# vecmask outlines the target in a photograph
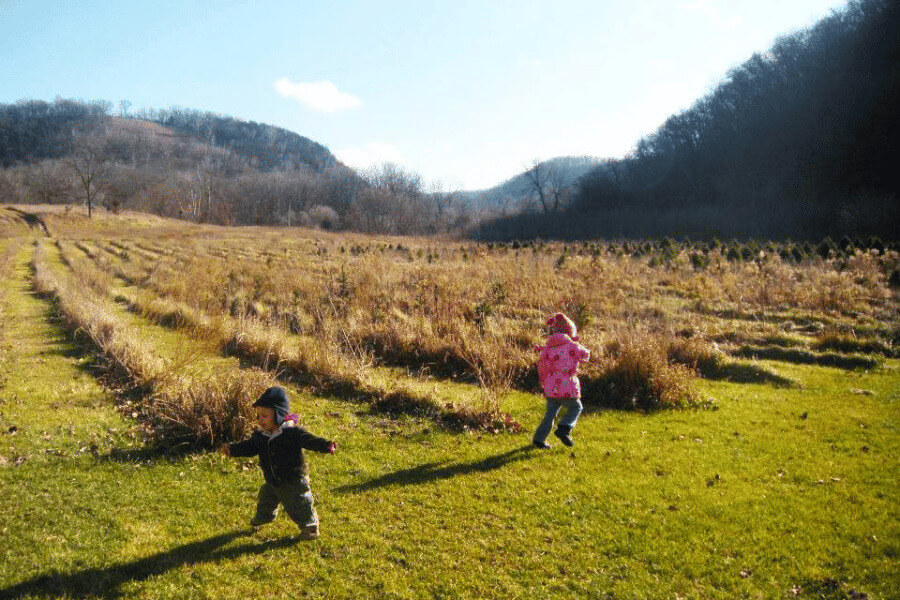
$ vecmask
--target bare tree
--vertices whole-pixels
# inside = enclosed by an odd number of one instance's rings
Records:
[[[106,136],[96,128],[86,131],[74,131],[74,148],[69,158],[68,163],[75,173],[77,177],[87,206],[89,219],[92,215],[93,205],[101,191],[107,176],[108,157]]]
[[[21,199],[24,195],[22,179],[17,172],[12,169],[0,169],[0,201],[7,203],[21,203]]]
[[[418,174],[408,171],[393,163],[385,163],[367,170],[365,177],[368,186],[357,193],[349,214],[349,221],[351,225],[369,233],[391,233],[408,234],[422,231],[425,205],[425,195],[421,178]]]
[[[190,180],[188,202],[186,211],[194,221],[203,222],[208,220],[212,211],[213,198],[215,194],[215,175],[211,166],[210,158],[205,158],[197,167],[196,173]]]
[[[531,186],[533,193],[537,198],[545,215],[558,212],[567,196],[564,190],[563,174],[552,164],[535,159],[527,169],[524,174]]]
[[[28,197],[30,201],[43,204],[57,204],[70,201],[73,190],[72,186],[71,175],[65,164],[60,161],[52,160],[45,160],[33,164],[22,170],[22,182],[28,193]]]
[[[431,190],[423,198],[424,217],[426,221],[423,225],[426,232],[433,233],[448,231],[458,216],[460,208],[464,201],[462,192],[458,190],[444,190],[440,183],[436,182],[431,185]]]

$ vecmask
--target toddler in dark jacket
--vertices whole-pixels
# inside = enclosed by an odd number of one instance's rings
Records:
[[[312,539],[319,535],[319,524],[304,456],[303,449],[332,454],[336,451],[336,443],[314,435],[296,425],[297,417],[289,414],[289,404],[285,390],[279,387],[271,387],[254,403],[259,429],[248,439],[237,443],[221,445],[220,451],[227,456],[238,457],[259,456],[259,464],[265,480],[259,491],[256,513],[250,523],[254,528],[275,520],[279,503],[283,505],[287,514],[301,528],[301,538]]]

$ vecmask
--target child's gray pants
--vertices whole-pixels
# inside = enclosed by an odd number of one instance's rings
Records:
[[[314,506],[314,499],[310,489],[308,480],[302,480],[295,483],[286,483],[277,486],[269,483],[264,483],[259,490],[255,521],[259,523],[266,523],[275,519],[279,503],[283,505],[287,514],[298,526],[302,527],[318,525],[318,516]]]

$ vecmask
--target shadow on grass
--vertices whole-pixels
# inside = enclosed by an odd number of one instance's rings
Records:
[[[737,383],[771,384],[777,387],[797,387],[797,383],[789,378],[782,376],[763,367],[751,364],[733,361],[720,361],[713,365],[697,368],[703,378],[714,380],[722,380]]]
[[[62,314],[59,301],[52,293],[40,292],[32,287],[36,296],[48,304],[48,309],[44,317],[51,326],[59,329],[61,334],[57,343],[57,347],[45,353],[49,355],[57,355],[73,361],[78,369],[98,381],[104,387],[115,392],[141,395],[147,391],[137,387],[129,380],[129,376],[119,368],[102,351],[84,330],[69,323]],[[32,264],[31,269],[33,278],[35,270]]]
[[[38,215],[33,213],[29,213],[23,210],[8,206],[6,208],[11,212],[16,214],[33,230],[38,230],[47,237],[51,235],[43,219]]]
[[[834,367],[848,370],[871,369],[878,367],[883,361],[873,357],[856,355],[844,355],[830,352],[822,353],[817,353],[801,349],[791,348],[783,348],[775,346],[752,346],[744,345],[732,352],[733,356],[745,358],[774,360],[799,364],[811,364],[822,366]]]
[[[245,555],[263,553],[269,550],[291,546],[299,542],[300,537],[288,537],[273,541],[251,542],[228,548],[222,547],[239,538],[249,536],[253,530],[241,530],[182,545],[173,549],[130,562],[89,569],[73,573],[55,573],[40,575],[29,580],[0,590],[0,600],[38,597],[94,598],[113,599],[125,597],[124,585],[130,582],[138,582],[184,566],[235,559]]]
[[[365,482],[338,487],[334,491],[346,493],[358,493],[390,486],[416,485],[450,478],[460,475],[482,472],[487,472],[500,468],[529,456],[531,450],[535,450],[534,446],[530,444],[501,454],[465,463],[449,464],[445,461],[428,463],[407,469],[403,469],[388,473]]]

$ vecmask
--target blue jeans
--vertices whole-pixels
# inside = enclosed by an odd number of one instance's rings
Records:
[[[544,442],[552,429],[553,422],[560,408],[564,406],[568,409],[566,413],[560,420],[559,427],[566,427],[570,430],[574,427],[583,408],[581,401],[577,398],[546,398],[546,412],[542,420],[536,429],[533,440],[537,442]]]

